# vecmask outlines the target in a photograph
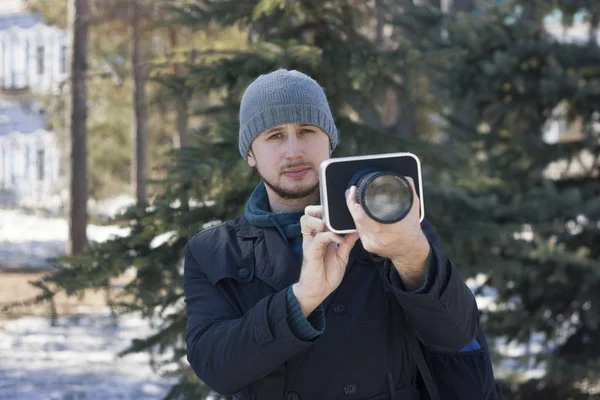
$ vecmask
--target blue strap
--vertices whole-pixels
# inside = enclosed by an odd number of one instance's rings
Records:
[[[470,351],[479,350],[481,347],[477,341],[476,339],[473,339],[467,346],[460,350],[460,352],[466,352]]]
[[[481,348],[479,344],[476,339],[473,339],[469,344],[459,351],[460,352],[466,352],[478,350]],[[439,350],[437,349],[432,347],[429,349],[434,350]]]

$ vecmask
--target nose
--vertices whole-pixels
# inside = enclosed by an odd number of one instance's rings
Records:
[[[287,136],[288,139],[286,145],[286,158],[290,160],[294,160],[302,158],[304,154],[304,150],[302,142],[298,138],[296,134],[292,130]]]

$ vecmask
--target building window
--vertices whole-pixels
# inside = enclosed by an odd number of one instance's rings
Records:
[[[0,56],[1,54],[0,61],[0,67],[1,69],[0,78],[2,81],[1,83],[3,88],[7,87],[5,82],[7,78],[6,77],[6,71],[5,64],[6,52],[7,52],[5,40],[2,40],[1,43]]]
[[[59,158],[58,173],[59,177],[66,177],[67,175],[67,169],[69,161],[68,157],[63,154],[59,156]]]
[[[30,43],[29,39],[26,39],[25,44],[25,59],[24,57],[25,63],[25,72],[24,70],[25,76],[25,86],[29,87],[29,83],[30,65]]]
[[[14,148],[9,148],[9,161],[10,181],[10,182],[13,187],[16,183],[17,177],[16,178],[17,167],[15,164],[15,148],[13,147]]]
[[[2,40],[1,43],[2,46],[0,56],[0,64],[1,70],[0,79],[2,80],[1,85],[2,83],[2,88],[6,88],[8,84],[8,68],[9,70],[8,61],[8,47],[6,43],[6,40]]]
[[[42,45],[37,47],[37,71],[38,75],[40,75],[44,74],[44,46]]]
[[[24,171],[26,181],[28,178],[29,180],[30,166],[30,147],[31,146],[27,145],[25,147],[25,160]]]
[[[45,168],[45,154],[43,149],[37,151],[37,179],[40,181],[44,180]]]
[[[18,44],[17,40],[13,38],[10,44],[10,82],[11,82],[9,86],[14,88],[18,88],[17,81],[17,50]]]
[[[60,71],[61,73],[65,73],[66,72],[67,56],[67,47],[66,45],[62,45],[61,47],[60,60]]]
[[[5,158],[6,160],[6,152],[4,147],[1,147],[0,160],[0,188],[4,189],[6,187],[5,178],[4,180],[6,164]]]

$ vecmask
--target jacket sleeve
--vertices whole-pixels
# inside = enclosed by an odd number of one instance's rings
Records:
[[[243,315],[235,309],[221,290],[213,285],[203,272],[191,253],[188,244],[185,248],[184,271],[184,287],[187,316],[186,341],[188,361],[199,378],[214,390],[222,394],[232,394],[254,381],[266,376],[293,356],[312,345],[314,341],[303,341],[297,338],[290,329],[287,317],[287,288],[261,299]]]
[[[292,286],[289,286],[287,291],[286,300],[288,317],[287,318],[291,330],[296,337],[304,341],[314,341],[324,333],[326,323],[323,305],[319,305],[307,318],[303,315],[301,307],[293,292]]]
[[[441,250],[439,238],[428,221],[424,220],[422,224],[422,228],[429,241],[431,249],[428,265],[428,279],[426,291],[409,292],[403,289],[401,278],[391,261],[387,260],[385,266],[386,285],[394,294],[395,299],[399,302],[419,340],[426,346],[448,351],[458,351],[465,348],[476,336],[478,324],[478,310],[475,298],[472,292],[459,275],[456,266]]]

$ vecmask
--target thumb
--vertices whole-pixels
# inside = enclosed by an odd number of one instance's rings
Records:
[[[351,251],[359,237],[358,233],[354,232],[346,235],[343,239],[338,248],[338,256],[346,261],[348,259],[350,251]]]

